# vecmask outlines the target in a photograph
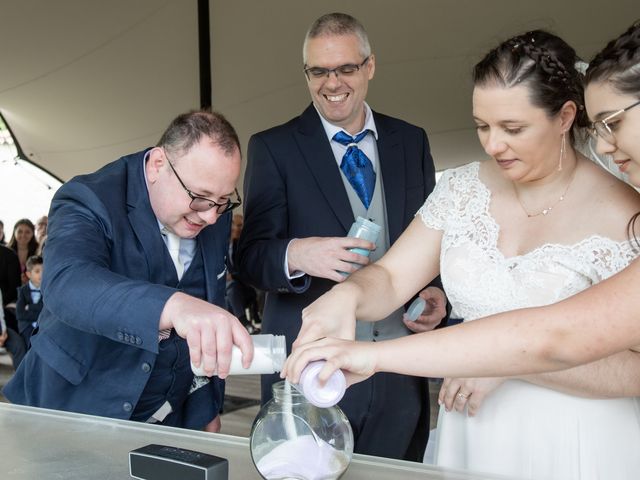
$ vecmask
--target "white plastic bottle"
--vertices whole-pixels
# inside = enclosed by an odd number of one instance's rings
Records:
[[[331,407],[335,405],[341,400],[345,393],[346,389],[346,380],[342,370],[336,370],[322,387],[317,377],[326,362],[322,360],[309,363],[303,370],[298,383],[293,386],[302,393],[310,403],[318,407],[325,408]]]
[[[246,369],[242,367],[242,355],[240,350],[235,344],[232,348],[232,354],[229,375],[244,374],[269,374],[280,372],[286,358],[286,351],[285,336],[268,334],[251,335],[254,347],[254,357],[250,366]],[[197,376],[206,376],[202,366],[196,368],[192,362],[191,366],[193,373]],[[212,375],[216,375],[215,371]]]
[[[426,301],[420,297],[417,297],[412,303],[402,317],[406,320],[414,322],[422,315],[426,306]]]

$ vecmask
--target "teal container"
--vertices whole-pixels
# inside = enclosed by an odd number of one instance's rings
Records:
[[[358,216],[354,223],[352,225],[347,235],[349,237],[360,238],[376,243],[382,228],[381,226],[373,222],[362,217]],[[349,250],[351,251],[367,257],[369,256],[370,250],[359,248],[353,248]],[[350,275],[345,272],[339,272],[345,276]],[[359,268],[360,268],[360,264],[354,264]]]

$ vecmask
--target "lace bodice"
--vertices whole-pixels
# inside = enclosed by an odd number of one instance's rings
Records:
[[[614,274],[628,265],[635,257],[631,242],[619,242],[597,235],[590,236],[573,245],[545,244],[523,255],[506,258],[497,247],[500,227],[489,212],[491,193],[478,177],[480,163],[476,162],[446,171],[418,213],[428,227],[443,231],[440,261],[441,278],[452,308],[452,317],[470,320],[504,311],[553,303],[572,295]]]

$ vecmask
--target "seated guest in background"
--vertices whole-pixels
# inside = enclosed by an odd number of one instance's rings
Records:
[[[26,348],[23,339],[17,331],[7,326],[5,319],[4,309],[0,308],[0,348],[6,350],[11,356],[14,369],[17,369],[23,358],[26,353]],[[0,290],[0,303],[2,303],[2,294]]]
[[[6,245],[6,242],[4,228],[4,224],[2,220],[0,220],[0,245]]]
[[[233,344],[242,350],[244,367],[248,367],[253,353],[251,338],[239,321],[224,309],[225,269],[232,209],[241,204],[236,188],[241,162],[239,142],[234,129],[221,114],[202,111],[185,113],[173,120],[155,147],[123,157],[91,174],[75,177],[57,190],[51,205],[42,289],[44,301],[37,334],[33,336],[30,350],[3,393],[13,403],[196,429],[219,431],[224,385],[220,378],[194,377],[189,362],[223,378],[228,374]]]
[[[328,335],[346,337],[356,318],[374,320],[404,302],[426,281],[440,273],[454,312],[468,321],[497,312],[558,302],[614,274],[635,260],[639,250],[628,238],[627,224],[640,208],[640,195],[578,153],[572,144],[588,121],[584,114],[581,74],[575,69],[576,53],[562,39],[541,30],[509,39],[490,52],[474,69],[473,114],[481,144],[493,160],[447,170],[409,228],[381,261],[356,273],[305,309],[303,330],[295,345],[302,345],[290,363],[328,357],[327,371],[345,365],[347,370],[362,371],[368,357],[353,355],[358,346],[347,344],[328,354],[307,341]],[[446,378],[443,386],[435,456],[439,465],[533,479],[635,479],[640,468],[640,405],[636,396],[640,395],[640,355],[626,351],[597,362],[563,372],[516,378]],[[433,372],[428,342],[419,346],[420,337],[395,340],[370,347],[388,354],[393,351],[397,358],[379,370],[428,375]],[[493,339],[487,347],[487,356],[499,345]],[[475,360],[462,348],[472,372]],[[614,101],[611,114],[626,106]],[[296,381],[299,364],[289,379]],[[617,297],[617,302],[629,301],[630,297]],[[454,348],[443,356],[457,354]],[[319,341],[322,346],[336,341]]]
[[[21,276],[19,259],[16,253],[8,247],[0,245],[0,290],[2,293],[3,301],[2,306],[4,310],[4,317],[6,322],[9,327],[17,332],[18,330],[17,322],[15,318],[15,304],[17,297],[17,291],[21,284]]]
[[[24,340],[27,350],[30,346],[30,341],[33,330],[36,328],[39,315],[42,309],[43,302],[40,288],[43,270],[43,260],[41,256],[35,255],[26,260],[26,274],[29,279],[28,283],[19,288],[18,293],[18,298],[16,304],[16,317],[20,334]]]
[[[30,220],[25,218],[17,221],[14,226],[13,233],[8,245],[11,249],[15,251],[18,256],[20,262],[21,276],[21,283],[23,284],[27,283],[28,279],[26,275],[26,262],[29,257],[37,254],[38,250],[38,243],[35,237],[35,228],[33,224]]]
[[[41,255],[43,250],[47,235],[48,219],[48,215],[44,215],[36,221],[35,228],[35,233],[36,239],[39,245],[38,254]]]

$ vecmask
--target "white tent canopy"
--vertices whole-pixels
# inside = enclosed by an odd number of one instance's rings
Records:
[[[210,0],[212,91],[214,108],[223,112],[237,128],[244,146],[252,133],[284,121],[301,112],[310,100],[302,71],[301,44],[308,25],[321,14],[341,10],[358,17],[368,30],[378,65],[368,99],[374,109],[400,117],[427,129],[438,168],[445,168],[482,157],[470,115],[470,69],[486,51],[505,37],[541,26],[561,35],[584,56],[589,57],[640,15],[637,0],[582,1],[444,0],[365,0],[309,2],[294,0]],[[18,2],[3,1],[0,10],[0,44],[3,52],[0,73],[0,109],[28,158],[64,180],[76,174],[88,172],[123,155],[155,143],[170,120],[177,114],[199,106],[199,80],[197,2],[146,0],[100,0],[22,0]]]

